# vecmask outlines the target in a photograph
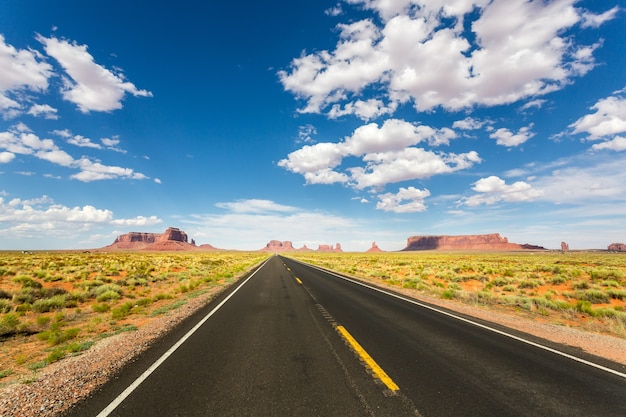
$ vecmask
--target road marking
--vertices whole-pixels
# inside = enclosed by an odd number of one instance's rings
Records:
[[[303,284],[303,282],[297,277],[296,276],[296,280],[299,284]]]
[[[140,376],[120,394],[104,409],[96,417],[107,417],[136,389],[163,363],[186,341],[216,312],[241,288],[260,270],[261,270],[271,258],[269,258],[240,285],[236,288],[221,302],[213,309],[199,322],[190,330],[175,344],[156,361]]]
[[[314,265],[298,261],[291,259],[297,262],[306,265],[328,274],[370,289],[413,304],[450,317],[478,327],[501,335],[535,347],[567,358],[626,379],[626,374],[618,371],[558,350],[506,332],[451,313],[410,298],[401,296],[393,293],[338,274],[332,271],[321,268]]]
[[[395,383],[365,350],[343,326],[339,325],[335,328],[351,346],[359,356],[361,359],[374,374],[377,378],[383,382],[387,388],[394,392],[399,390],[399,388]]]

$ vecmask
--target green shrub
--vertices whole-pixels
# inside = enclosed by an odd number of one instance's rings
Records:
[[[47,356],[46,361],[48,364],[53,363],[65,357],[66,353],[64,348],[56,348],[51,351],[51,353]]]
[[[0,313],[7,313],[11,311],[12,309],[12,307],[11,302],[5,299],[0,299]]]
[[[441,294],[441,298],[446,299],[453,299],[456,297],[456,293],[454,290],[446,289],[448,290],[444,290]]]
[[[42,288],[42,284],[39,282],[34,280],[30,277],[25,275],[21,275],[14,278],[13,277],[13,282],[18,283],[22,285],[22,288]]]
[[[92,305],[93,312],[102,313],[106,312],[110,310],[110,305],[106,303],[98,303],[100,304],[96,304]]]
[[[36,335],[39,340],[46,341],[49,345],[55,346],[77,337],[80,332],[80,328],[72,328],[64,330],[59,328],[54,327],[47,331],[41,332]]]
[[[535,280],[525,280],[518,284],[518,288],[523,289],[531,289],[539,287],[539,282]]]
[[[118,307],[114,308],[111,310],[112,318],[115,320],[119,320],[129,315],[134,305],[134,303],[130,302],[126,302]]]
[[[14,313],[5,313],[0,320],[0,334],[7,334],[11,333],[16,332],[21,323],[18,314]]]
[[[551,284],[556,285],[564,283],[568,281],[567,277],[566,277],[563,275],[559,275],[552,277],[548,282]]]
[[[580,300],[587,301],[593,304],[601,304],[610,302],[610,298],[609,294],[602,291],[596,290],[587,290],[585,291],[580,291],[576,293],[576,297]]]
[[[585,290],[590,288],[590,283],[586,281],[579,281],[572,284],[572,288],[576,290]]]
[[[66,307],[66,295],[56,295],[52,297],[44,299],[40,299],[34,302],[32,306],[32,309],[37,312],[42,313],[48,312],[54,310],[58,310]]]
[[[98,302],[102,302],[112,300],[116,300],[120,298],[120,293],[112,290],[108,290],[98,295],[96,299]]]

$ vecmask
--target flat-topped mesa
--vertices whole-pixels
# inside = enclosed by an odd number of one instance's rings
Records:
[[[337,243],[333,248],[333,245],[321,244],[318,247],[317,252],[343,252],[340,243]]]
[[[286,241],[270,240],[264,248],[260,250],[265,251],[280,252],[287,251],[293,251],[297,250],[293,247],[293,245],[291,241]]]
[[[450,236],[446,235],[434,236],[412,236],[407,239],[407,246],[402,251],[436,250],[482,250],[486,251],[505,250],[521,250],[528,249],[541,250],[546,248],[537,245],[509,243],[507,237],[502,237],[497,233],[492,234],[478,235],[466,235]]]
[[[306,252],[309,251],[315,251],[304,245],[301,249],[296,249],[293,245],[291,241],[286,241],[272,240],[268,242],[264,248],[260,249],[260,251],[275,252],[279,252],[302,251]],[[341,245],[342,244],[338,243],[334,246],[332,245],[320,244],[316,252],[342,252]]]
[[[189,237],[185,232],[177,228],[170,227],[162,234],[156,233],[136,232],[132,232],[118,236],[112,244],[101,249],[108,250],[131,250],[154,251],[187,251],[210,250],[217,250],[210,245],[205,245],[197,246],[194,240],[189,243]]]

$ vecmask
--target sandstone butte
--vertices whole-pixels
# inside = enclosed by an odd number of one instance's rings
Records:
[[[608,251],[617,252],[626,252],[626,244],[622,243],[613,243],[608,246]]]
[[[188,235],[183,231],[177,228],[170,227],[163,234],[154,233],[136,232],[132,232],[118,236],[112,244],[100,249],[110,251],[138,250],[145,251],[201,251],[218,250],[212,246],[207,244],[196,246],[194,239],[189,243]]]
[[[375,242],[372,242],[372,244],[371,248],[366,251],[368,253],[372,253],[385,252],[379,248]]]
[[[470,250],[493,251],[504,250],[502,251],[521,250],[546,250],[543,247],[534,245],[510,243],[506,237],[501,237],[500,234],[494,233],[495,234],[475,235],[466,235],[450,236],[446,235],[432,236],[412,236],[407,239],[407,245],[402,251],[438,250]]]
[[[272,240],[268,242],[264,248],[260,249],[260,251],[273,252],[289,252],[296,251],[300,252],[307,251],[314,251],[305,245],[301,248],[298,249],[294,247],[291,241],[286,241]],[[334,246],[325,244],[320,244],[318,247],[317,252],[343,252],[340,243],[338,243]]]

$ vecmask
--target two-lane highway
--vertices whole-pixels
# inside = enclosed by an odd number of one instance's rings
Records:
[[[611,369],[593,366],[370,288],[284,257],[273,256],[256,271],[206,308],[206,314],[194,319],[200,324],[188,323],[176,341],[169,338],[125,369],[118,377],[71,411],[68,416],[408,416],[626,416],[626,380],[624,367],[611,363]]]
[[[418,415],[403,396],[389,394],[388,389],[374,379],[323,315],[308,293],[277,256],[273,256],[247,281],[242,282],[228,300],[172,353],[128,394],[123,392],[132,382],[122,375],[70,412],[70,416],[232,416],[413,416]],[[123,373],[141,374],[133,365]]]

